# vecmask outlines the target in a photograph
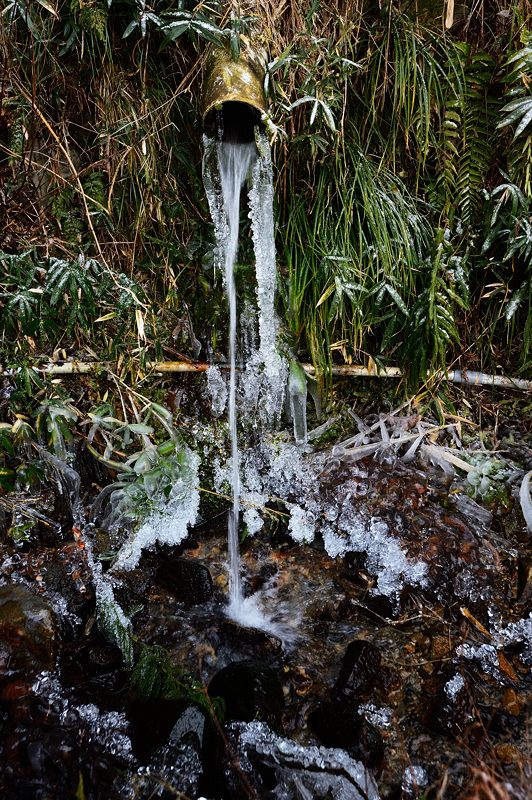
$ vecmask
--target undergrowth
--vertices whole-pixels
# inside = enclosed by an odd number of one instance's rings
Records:
[[[281,304],[287,340],[301,360],[311,359],[327,381],[333,363],[398,363],[409,371],[411,387],[445,365],[529,373],[532,329],[531,258],[531,43],[524,1],[483,0],[473,20],[456,8],[451,26],[406,4],[367,5],[359,1],[260,5],[180,2],[61,2],[57,4],[4,0],[0,25],[2,68],[0,126],[0,173],[3,184],[0,283],[3,365],[63,350],[66,357],[133,360],[217,356],[225,349],[225,300],[220,278],[213,269],[213,237],[201,179],[200,100],[202,69],[209,46],[227,46],[238,59],[241,43],[253,38],[268,54],[266,77],[276,169],[277,233]]]

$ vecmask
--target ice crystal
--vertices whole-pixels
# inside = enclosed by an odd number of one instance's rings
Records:
[[[378,578],[374,592],[392,597],[397,596],[405,581],[413,585],[426,585],[428,566],[411,558],[392,535],[385,520],[369,516],[358,504],[359,489],[353,486],[348,490],[343,482],[332,488],[326,497],[320,496],[320,474],[329,467],[326,454],[304,454],[296,444],[279,441],[275,442],[264,440],[257,448],[249,449],[242,457],[242,484],[243,498],[249,489],[267,496],[273,496],[282,499],[290,513],[288,532],[296,542],[312,542],[317,533],[321,534],[326,552],[333,558],[344,556],[348,552],[366,553],[366,568]],[[364,473],[356,467],[357,477],[363,477]]]
[[[497,678],[499,677],[499,663],[496,646],[485,644],[477,646],[466,644],[461,644],[456,649],[456,655],[469,660],[479,660],[482,669],[485,673]]]
[[[445,684],[444,689],[445,693],[451,702],[455,702],[454,701],[459,693],[464,687],[465,685],[463,677],[459,674],[457,674],[452,678]]]
[[[496,638],[500,646],[505,646],[515,643],[523,643],[523,651],[520,656],[522,661],[526,664],[532,664],[532,612],[528,617],[517,621],[509,623],[505,626],[499,626],[497,631]]]
[[[248,723],[233,723],[228,727],[232,734],[236,734],[241,766],[246,771],[253,769],[254,762],[258,761],[267,765],[275,771],[277,785],[270,796],[284,800],[297,796],[306,798],[327,796],[339,800],[379,800],[376,784],[361,762],[355,760],[342,749],[311,746],[303,746],[298,743],[276,735],[262,721]]]
[[[302,508],[296,504],[286,504],[290,511],[290,517],[288,527],[288,532],[297,543],[309,543],[314,540],[315,534],[316,521],[314,515],[309,511]]]
[[[409,795],[415,794],[428,785],[428,777],[425,769],[421,766],[413,764],[406,768],[403,774],[402,785],[401,787],[404,792]]]
[[[206,371],[207,381],[207,387],[211,400],[211,407],[214,414],[217,417],[221,416],[225,410],[227,402],[227,384],[218,367],[212,366]]]
[[[386,729],[391,727],[393,713],[391,708],[385,707],[380,708],[371,703],[367,703],[359,706],[359,713],[370,723],[377,727]]]
[[[273,207],[273,176],[270,147],[267,138],[261,133],[259,144],[259,153],[252,170],[252,179],[249,194],[250,215],[254,247],[257,289],[257,300],[259,320],[260,354],[268,387],[265,409],[270,419],[279,418],[284,399],[287,371],[286,363],[279,353],[277,345],[278,321],[275,309],[276,274],[275,241]]]

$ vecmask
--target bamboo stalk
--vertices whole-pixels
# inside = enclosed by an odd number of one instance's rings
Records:
[[[467,370],[450,370],[445,373],[436,373],[433,377],[445,379],[450,382],[465,384],[472,386],[488,386],[532,392],[532,380],[502,376]],[[59,364],[51,362],[40,367],[32,367],[38,372],[44,375],[65,375],[86,374],[98,371],[113,371],[114,365],[109,362],[87,362],[74,360]],[[397,367],[385,367],[378,369],[372,369],[359,365],[332,366],[331,372],[334,377],[365,377],[395,379],[403,377],[404,371]],[[204,362],[174,361],[148,362],[146,368],[158,373],[199,373],[207,371],[210,367],[215,366],[222,370],[228,370],[230,365],[223,363],[214,365]],[[309,364],[301,364],[302,368],[308,375],[312,376],[316,374],[315,368]],[[16,369],[0,370],[0,375],[6,376],[16,373]]]

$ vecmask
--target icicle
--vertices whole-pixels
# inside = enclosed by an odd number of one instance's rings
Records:
[[[306,406],[307,394],[307,383],[306,374],[296,360],[291,360],[288,385],[289,399],[294,432],[294,438],[297,444],[306,444],[307,440]]]
[[[287,364],[277,350],[278,320],[275,309],[276,273],[275,242],[273,208],[273,174],[269,142],[264,134],[258,134],[257,141],[259,155],[253,167],[249,201],[256,266],[257,298],[259,316],[260,356],[263,365],[266,382],[265,411],[265,420],[276,420],[280,415],[284,398],[287,375]]]

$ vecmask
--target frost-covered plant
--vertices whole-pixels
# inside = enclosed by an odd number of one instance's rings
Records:
[[[79,414],[71,404],[71,400],[64,401],[57,398],[52,398],[43,402],[36,410],[36,431],[38,436],[49,449],[59,458],[64,461],[67,457],[66,445],[72,440],[71,425],[78,420]]]
[[[96,500],[94,506],[95,514],[105,505],[103,522],[107,528],[114,529],[124,526],[139,526],[152,514],[161,510],[167,502],[175,497],[175,488],[178,484],[188,486],[192,480],[188,448],[175,442],[167,441],[153,448],[146,448],[136,459],[132,470],[124,464],[124,471],[118,474],[116,481],[102,491]]]
[[[467,474],[468,493],[471,497],[488,502],[493,500],[502,493],[506,493],[506,488],[507,482],[513,472],[510,466],[503,460],[487,457],[482,454],[470,456],[469,461],[474,469]]]
[[[199,505],[198,480],[199,459],[186,445],[173,425],[171,412],[157,404],[151,403],[146,407],[144,418],[136,422],[125,422],[114,416],[109,405],[105,404],[91,412],[86,422],[91,424],[88,439],[92,443],[98,435],[105,445],[103,456],[89,443],[89,449],[100,460],[117,473],[116,480],[100,492],[93,505],[93,517],[101,516],[103,526],[117,535],[125,528],[131,534],[118,553],[116,566],[127,569],[137,565],[142,549],[157,541],[178,544],[187,533],[188,525],[194,522]],[[157,432],[155,425],[168,436],[159,444],[152,440]],[[110,459],[115,452],[122,460]]]
[[[504,319],[507,335],[510,342],[518,335],[522,334],[521,362],[523,366],[527,364],[532,343],[532,199],[528,196],[514,183],[507,181],[498,185],[487,197],[491,211],[482,246],[481,254],[487,259],[490,281],[485,288],[483,297],[488,299],[495,322]]]

